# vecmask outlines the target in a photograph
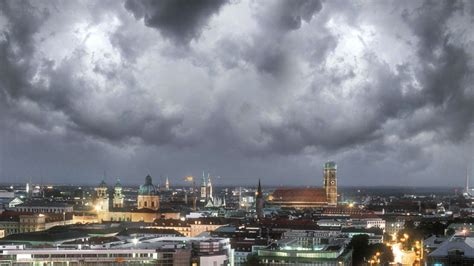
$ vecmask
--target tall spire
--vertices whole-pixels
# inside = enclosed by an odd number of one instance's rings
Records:
[[[211,181],[211,177],[209,173],[208,174],[207,184],[206,193],[206,198],[209,200],[213,201],[213,190]]]
[[[170,186],[169,182],[169,178],[167,176],[166,178],[165,185],[165,189],[168,190],[169,190],[169,186]]]
[[[206,186],[206,180],[204,171],[203,171],[201,183],[201,186]]]
[[[262,192],[261,183],[260,179],[259,179],[257,191],[256,197],[259,198],[257,197],[262,197]]]
[[[263,209],[264,207],[264,201],[263,196],[260,179],[259,180],[256,196],[256,206],[255,204],[256,210],[256,215],[258,219],[260,219],[264,217]]]

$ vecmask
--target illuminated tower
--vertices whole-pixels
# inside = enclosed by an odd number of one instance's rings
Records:
[[[113,203],[113,207],[116,208],[123,208],[124,206],[124,196],[122,192],[122,187],[118,178],[117,181],[117,182],[114,187]]]
[[[152,184],[152,179],[150,175],[147,175],[145,179],[145,184],[140,186],[138,194],[137,203],[138,201],[138,209],[145,209],[158,210],[159,208],[159,196],[157,192],[157,188]]]
[[[207,196],[207,189],[205,176],[203,171],[203,173],[201,182],[200,191],[200,202],[206,202]]]
[[[328,205],[332,206],[336,206],[337,204],[337,180],[336,173],[337,167],[336,163],[331,161],[332,162],[326,162],[324,165],[324,188],[326,192],[326,194]]]
[[[264,205],[264,200],[261,185],[260,180],[259,178],[258,188],[256,194],[256,210],[257,218],[260,219],[264,217],[263,211]]]
[[[95,188],[96,194],[95,210],[98,212],[108,212],[109,210],[109,200],[108,189],[106,184],[104,180],[103,179],[99,186]]]
[[[169,190],[170,186],[169,182],[169,178],[167,177],[166,176],[165,186],[165,190]]]
[[[30,190],[30,182],[27,182],[25,188],[26,193],[26,197],[29,197],[31,191]]]
[[[213,201],[213,190],[212,186],[211,179],[210,175],[208,174],[207,188],[206,191],[206,201]]]

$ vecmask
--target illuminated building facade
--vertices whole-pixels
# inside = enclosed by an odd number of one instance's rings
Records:
[[[161,229],[171,229],[176,231],[188,237],[194,237],[199,235],[205,232],[211,232],[229,223],[226,220],[213,217],[206,217],[208,218],[189,219],[186,221],[182,221],[178,219],[161,219],[155,220],[153,224],[150,228]]]
[[[95,208],[97,212],[108,212],[109,210],[109,201],[108,190],[107,185],[103,179],[99,186],[95,189],[96,193],[96,197]]]
[[[145,184],[139,187],[138,196],[137,200],[138,204],[138,209],[145,209],[158,210],[159,208],[159,197],[157,188],[153,185],[151,176],[147,175],[145,179]]]
[[[213,199],[213,189],[210,175],[208,174],[207,186],[206,191],[206,201],[212,201]]]
[[[316,265],[339,266],[348,266],[352,265],[352,251],[343,245],[317,245],[311,248],[304,248],[297,246],[284,246],[260,249],[257,252],[259,261],[266,265],[311,265],[318,266]]]
[[[123,208],[124,206],[124,196],[122,192],[122,185],[121,185],[119,180],[117,180],[117,182],[114,187],[113,203],[113,207],[116,208]]]
[[[138,239],[128,239],[125,241],[115,242],[113,248],[107,243],[104,245],[90,245],[86,244],[70,245],[66,247],[60,246],[53,248],[34,248],[24,245],[0,245],[1,250],[0,259],[3,265],[225,265],[234,266],[234,252],[228,239],[216,238],[198,238],[176,237],[159,237],[157,238],[147,238],[145,242]]]
[[[335,162],[328,162],[324,164],[324,188],[326,192],[327,201],[328,205],[332,206],[336,206],[337,204],[337,180],[336,176],[337,166]]]
[[[122,193],[122,187],[119,183],[115,187],[114,197],[112,203],[114,208],[110,210],[108,209],[109,201],[106,191],[106,186],[102,184],[96,189],[98,201],[96,201],[97,221],[117,221],[140,222],[152,222],[156,219],[162,217],[175,219],[179,219],[180,215],[179,212],[159,212],[160,204],[160,197],[158,193],[158,188],[152,183],[152,179],[150,175],[147,175],[145,179],[145,184],[141,185],[138,192],[137,201],[137,208],[128,208],[123,205],[124,197]],[[91,217],[84,217],[82,218],[78,216],[76,220],[85,222],[94,220]],[[108,206],[106,208],[101,206]]]
[[[165,190],[169,190],[170,188],[169,178],[167,177],[166,176],[165,186]]]
[[[200,202],[205,203],[207,200],[207,190],[206,179],[203,171],[202,180],[201,178],[200,195]]]
[[[210,203],[211,205],[214,204],[213,199],[213,190],[211,178],[209,173],[207,176],[207,181],[204,173],[205,172],[203,172],[200,189],[200,202],[202,203],[206,203],[206,204]]]

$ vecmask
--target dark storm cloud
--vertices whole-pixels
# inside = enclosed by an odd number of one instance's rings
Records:
[[[0,79],[2,100],[6,106],[11,105],[10,116],[18,115],[19,121],[27,121],[36,127],[42,128],[47,125],[52,126],[47,116],[39,116],[23,108],[37,108],[37,112],[56,112],[62,114],[66,120],[56,126],[65,127],[78,132],[112,142],[128,141],[134,138],[147,143],[160,145],[170,143],[172,138],[178,141],[174,144],[180,145],[175,132],[181,121],[178,115],[164,116],[161,111],[162,106],[146,100],[146,95],[135,96],[131,95],[110,99],[116,107],[111,114],[101,113],[105,110],[103,106],[95,106],[91,105],[94,101],[92,92],[96,90],[95,84],[88,81],[86,77],[76,73],[81,70],[79,63],[85,52],[79,49],[69,58],[65,59],[58,64],[50,60],[34,61],[35,51],[34,36],[48,17],[49,12],[46,8],[42,10],[35,9],[32,5],[25,1],[3,1],[1,10],[8,20],[8,26],[3,33],[5,38],[0,42],[1,52],[0,59],[3,63],[0,67]],[[117,79],[120,71],[114,70],[106,71],[97,64],[92,70],[110,80]],[[34,75],[44,77],[34,81]],[[134,102],[142,106],[133,106]],[[190,140],[183,140],[185,144]],[[127,106],[127,100],[131,105]]]
[[[344,121],[342,126],[334,122],[342,117],[319,117],[316,113],[314,118],[304,119],[301,114],[287,113],[283,123],[275,125],[263,122],[260,129],[270,140],[264,150],[280,153],[298,153],[307,148],[315,147],[328,151],[357,147],[385,137],[387,133],[384,128],[387,122],[394,120],[402,121],[398,132],[389,132],[403,139],[409,139],[422,132],[433,132],[438,140],[450,140],[457,141],[465,139],[472,128],[474,104],[473,90],[467,81],[472,80],[472,70],[468,62],[472,59],[462,46],[452,41],[447,24],[448,19],[457,12],[462,13],[462,3],[450,2],[427,2],[408,15],[406,10],[400,14],[419,39],[416,49],[421,62],[419,66],[411,65],[416,74],[414,78],[421,82],[421,89],[414,88],[413,79],[406,69],[407,65],[399,65],[395,71],[373,54],[369,54],[365,59],[371,64],[372,83],[362,85],[363,95],[354,95],[356,102],[360,107],[352,117]],[[316,100],[301,101],[301,105],[321,105],[326,100],[319,96],[321,82],[318,78],[313,86]],[[430,108],[430,114],[421,122],[415,115],[421,110]],[[332,82],[331,87],[345,81],[354,78],[354,73]],[[403,149],[412,151],[422,147],[410,144]],[[422,156],[421,151],[410,153]],[[402,155],[407,161],[411,159]],[[345,113],[340,108],[339,113]],[[279,65],[272,62],[272,66]],[[363,119],[357,119],[360,115]]]
[[[291,58],[293,49],[286,38],[287,33],[300,29],[303,22],[310,23],[313,17],[322,9],[321,1],[301,0],[296,1],[282,1],[260,2],[255,3],[256,8],[255,15],[257,20],[261,26],[261,32],[254,35],[253,42],[251,46],[247,48],[245,56],[249,62],[252,62],[259,71],[273,75],[275,77],[285,77],[292,66]]]
[[[25,1],[0,1],[0,10],[7,20],[7,28],[2,30],[3,37],[0,41],[0,74],[0,84],[3,93],[8,93],[7,96],[14,97],[21,95],[23,91],[29,87],[28,80],[33,74],[30,64],[34,64],[33,55],[35,48],[33,37],[49,14],[46,10],[37,10],[29,3]]]
[[[455,42],[447,24],[448,20],[454,15],[463,13],[464,3],[460,1],[443,1],[439,3],[429,1],[413,12],[405,12],[404,15],[414,32],[419,38],[419,43],[417,48],[421,66],[419,76],[422,86],[422,97],[424,105],[428,105],[434,109],[432,116],[425,121],[420,128],[412,127],[411,130],[417,131],[429,129],[441,131],[444,138],[457,141],[465,138],[471,129],[474,118],[474,99],[472,83],[473,75],[472,64],[468,63],[473,58],[462,44]]]
[[[444,183],[439,174],[460,163],[445,154],[464,154],[472,130],[474,101],[472,29],[465,23],[472,20],[472,4],[468,2],[440,1],[402,1],[361,4],[333,1],[302,1],[236,1],[138,1],[95,3],[23,1],[0,1],[0,127],[2,131],[0,162],[0,174],[11,177],[19,169],[25,168],[21,174],[34,176],[39,172],[59,178],[63,175],[79,178],[79,173],[102,174],[101,163],[119,175],[142,176],[145,167],[157,174],[186,175],[207,169],[236,179],[222,182],[246,183],[253,177],[295,178],[303,183],[314,185],[323,161],[333,159],[342,162],[341,175],[362,178],[343,181],[349,184],[382,182],[413,174],[413,183],[422,183],[436,175],[438,185]],[[68,160],[80,162],[75,170]],[[56,162],[66,165],[63,169]]]
[[[265,10],[259,10],[258,19],[262,25],[263,25],[268,29],[272,29],[276,31],[287,31],[296,30],[300,28],[303,21],[309,23],[314,15],[322,9],[322,3],[318,0],[301,0],[289,1],[280,0],[276,1],[272,1],[267,3],[258,3],[265,5]]]
[[[163,35],[179,44],[187,44],[193,39],[197,39],[213,14],[218,13],[220,8],[228,2],[221,0],[200,0],[196,1],[176,0],[155,1],[149,0],[128,0],[124,6],[133,13],[136,19],[143,19],[146,26],[155,28],[160,31]]]

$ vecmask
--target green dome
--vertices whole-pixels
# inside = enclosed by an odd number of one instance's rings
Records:
[[[327,169],[337,169],[337,166],[335,162],[331,161],[328,161],[330,162],[326,162],[324,165],[324,168]]]
[[[117,179],[117,183],[115,184],[115,188],[123,187],[122,186],[120,182],[120,179]]]
[[[139,191],[138,190],[139,195],[157,195],[157,191],[156,187],[152,184],[152,179],[150,175],[147,175],[145,180],[145,184],[140,186]]]
[[[107,188],[107,185],[104,180],[102,180],[99,186],[101,188]]]

